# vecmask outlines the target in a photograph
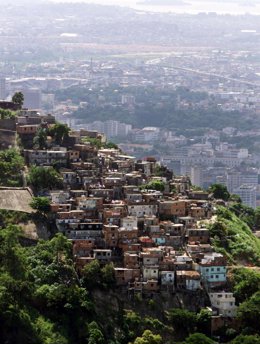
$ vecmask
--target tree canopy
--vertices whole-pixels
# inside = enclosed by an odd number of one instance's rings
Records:
[[[63,184],[62,183],[62,179],[58,172],[52,167],[32,166],[29,171],[28,177],[28,181],[36,191],[44,190],[45,189],[49,189],[62,188]]]
[[[24,160],[21,156],[19,152],[15,149],[11,148],[13,149],[9,149],[1,151],[0,152],[0,185],[3,186],[21,186],[22,184],[22,171],[24,167]]]
[[[12,102],[18,105],[20,109],[21,108],[22,108],[24,101],[24,96],[22,92],[16,92],[12,97]]]
[[[213,193],[214,198],[219,199],[221,199],[225,201],[228,201],[230,197],[230,193],[228,191],[226,186],[222,184],[212,184],[209,189],[209,191]]]

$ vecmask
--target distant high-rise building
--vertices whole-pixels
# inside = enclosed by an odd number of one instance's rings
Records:
[[[33,109],[40,109],[41,107],[41,90],[37,88],[33,88],[29,89],[23,89],[22,92],[24,96],[24,102],[23,106],[26,108]]]
[[[6,96],[6,79],[4,78],[0,78],[0,100],[5,100]]]
[[[249,206],[253,208],[256,208],[256,186],[243,184],[241,186],[234,190],[234,193],[240,196],[241,199],[244,204]]]
[[[203,167],[199,166],[195,166],[191,167],[191,183],[194,185],[201,187],[203,187]]]

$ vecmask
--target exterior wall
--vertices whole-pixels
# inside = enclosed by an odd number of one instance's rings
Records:
[[[199,242],[202,244],[207,244],[209,241],[210,236],[209,234],[209,230],[205,229],[188,229],[188,238],[189,242]]]
[[[150,216],[158,214],[157,213],[157,205],[147,204],[143,204],[145,205],[128,205],[128,213],[130,216],[134,216],[139,217],[137,218],[143,217],[146,215]]]
[[[159,276],[159,271],[158,267],[143,267],[143,277],[145,281],[153,279],[158,280]]]
[[[152,256],[145,257],[144,255],[143,260],[143,265],[146,266],[153,266],[158,264],[159,262],[159,258],[157,257],[150,257]]]
[[[186,289],[188,290],[192,290],[194,291],[200,289],[200,280],[194,279],[188,279],[187,277],[186,282]]]
[[[112,251],[110,250],[95,249],[94,251],[93,249],[93,254],[94,258],[100,261],[104,261],[106,262],[111,260],[112,255]]]
[[[171,216],[185,216],[186,214],[187,206],[187,202],[185,201],[161,201],[159,204],[159,213],[160,215]]]
[[[236,315],[237,306],[235,304],[235,299],[233,295],[233,293],[228,293],[222,292],[224,293],[210,293],[209,295],[212,306],[218,309],[219,315],[221,315],[225,317],[235,317]]]
[[[174,285],[175,278],[174,273],[174,271],[161,271],[160,276],[161,274],[161,284],[164,285]]]
[[[131,229],[137,228],[137,217],[129,217],[131,216],[123,218],[121,220],[121,226],[126,229],[129,230],[133,230]]]
[[[203,280],[204,280],[210,283],[219,283],[217,282],[225,283],[226,281],[226,266],[217,266],[211,265],[213,266],[200,266],[200,270]]]
[[[22,135],[27,134],[35,134],[37,131],[39,127],[39,125],[18,125],[16,129],[17,133]]]

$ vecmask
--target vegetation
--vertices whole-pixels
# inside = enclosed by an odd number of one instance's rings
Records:
[[[172,309],[161,321],[148,316],[144,317],[132,310],[125,311],[121,309],[117,310],[111,305],[110,318],[106,316],[107,309],[97,311],[94,295],[98,289],[103,293],[103,297],[107,298],[110,290],[115,288],[113,265],[109,264],[103,267],[95,260],[84,267],[83,271],[79,274],[75,271],[72,254],[72,245],[70,241],[60,234],[48,241],[39,241],[36,246],[23,247],[20,242],[21,231],[18,226],[8,225],[0,230],[0,342],[44,344],[49,343],[75,344],[104,343],[117,344],[151,344],[174,343],[174,340],[184,340],[183,344],[199,343],[214,344],[213,340],[208,337],[210,313],[204,308],[197,314],[184,309]],[[246,333],[241,338],[241,343],[248,343],[251,338],[253,343],[257,343],[259,330],[258,326],[260,299],[257,283],[259,283],[259,273],[246,269],[237,269],[233,273],[232,287],[236,295],[242,302],[239,308],[239,318]],[[240,342],[232,340],[235,344]]]
[[[61,123],[57,122],[50,128],[49,127],[48,134],[53,138],[55,143],[58,145],[62,145],[63,142],[67,139],[70,129],[66,124]]]
[[[24,101],[24,96],[22,92],[17,92],[13,95],[12,100],[13,103],[18,105],[20,109],[22,108]]]
[[[102,147],[102,143],[100,139],[87,137],[83,137],[82,140],[85,143],[89,142],[93,147],[94,145],[97,149],[101,149]]]
[[[112,119],[135,125],[136,127],[153,126],[163,127],[174,130],[179,129],[182,131],[197,129],[197,131],[206,128],[221,129],[235,124],[237,128],[244,130],[253,126],[255,120],[245,118],[237,111],[223,111],[216,106],[212,104],[210,108],[206,110],[202,108],[181,110],[176,107],[177,98],[191,102],[200,101],[208,97],[205,93],[195,92],[180,87],[175,91],[166,89],[159,92],[154,86],[140,87],[129,87],[127,92],[135,97],[136,103],[135,110],[130,112],[127,108],[118,107],[107,105],[109,102],[121,104],[122,94],[125,94],[125,89],[116,85],[106,88],[102,88],[102,94],[106,100],[106,107],[99,99],[100,93],[100,89],[89,89],[79,86],[72,87],[65,90],[60,90],[56,92],[57,99],[61,101],[71,99],[76,105],[80,102],[88,102],[88,108],[81,108],[74,113],[74,116],[87,122],[92,122],[96,120],[104,121]]]
[[[201,333],[196,333],[192,334],[187,338],[183,344],[212,344],[216,343],[216,342],[212,340],[212,339]]]
[[[49,198],[45,197],[33,197],[32,202],[30,204],[31,207],[39,212],[43,214],[47,214],[50,210],[50,202]]]
[[[255,293],[260,290],[260,272],[258,271],[246,268],[242,267],[244,268],[236,268],[232,270],[229,277],[235,297],[236,297],[237,302],[242,302],[248,299]]]
[[[47,148],[47,130],[43,128],[39,128],[36,133],[33,140],[33,145],[35,149],[39,149],[41,150]]]
[[[2,109],[0,109],[0,119],[12,119],[16,117],[16,113],[13,111]]]
[[[135,341],[134,340],[134,344],[161,344],[162,342],[162,337],[160,335],[156,335],[151,332],[150,330],[145,330],[142,336],[143,337],[137,337]]]
[[[260,344],[260,336],[256,335],[240,335],[235,338],[235,339],[230,342],[230,344]]]
[[[239,307],[238,314],[238,318],[240,319],[243,330],[248,332],[248,334],[260,334],[259,322],[260,316],[260,291],[258,291],[252,296],[247,300],[242,303]]]
[[[142,189],[150,190],[154,190],[163,192],[165,189],[165,183],[159,180],[153,180],[155,181],[151,181],[147,184],[142,186]]]
[[[82,280],[81,278],[82,285],[86,287],[90,291],[95,289],[98,288],[106,289],[116,285],[115,284],[114,269],[112,264],[108,264],[106,265],[102,268],[97,260],[93,260],[93,261],[85,266],[82,272]]]
[[[9,224],[13,224],[26,223],[31,217],[31,215],[27,213],[24,213],[20,211],[12,211],[8,210],[0,209],[0,229],[1,227],[3,228],[7,227]]]
[[[236,202],[238,203],[231,203],[231,205],[229,207],[230,210],[235,214],[251,228],[253,229],[258,223],[259,217],[258,219],[259,211],[258,209],[254,210],[254,209],[245,205],[240,202]]]
[[[219,207],[217,213],[217,221],[210,226],[210,231],[212,239],[212,243],[214,247],[217,251],[222,253],[227,256],[231,263],[255,264],[260,266],[260,240],[256,238],[248,226],[243,220],[239,218],[230,210],[223,207]]]
[[[210,192],[212,192],[215,199],[221,199],[225,201],[228,201],[230,197],[230,195],[227,189],[227,187],[222,184],[214,184],[210,186],[209,191]]]
[[[0,151],[0,186],[8,186],[12,187],[18,186],[22,186],[22,171],[24,167],[24,160],[16,149],[8,149],[6,150]]]
[[[56,170],[52,167],[51,167],[32,166],[29,171],[28,179],[28,183],[38,192],[43,190],[45,189],[49,189],[62,188],[63,184],[62,183],[62,179],[61,177]]]

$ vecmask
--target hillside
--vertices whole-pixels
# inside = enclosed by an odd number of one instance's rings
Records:
[[[210,230],[212,238],[212,243],[217,251],[226,255],[232,264],[243,264],[247,265],[254,264],[260,267],[260,241],[252,232],[248,225],[229,210],[223,207],[219,207],[217,214],[217,221],[211,226]]]

